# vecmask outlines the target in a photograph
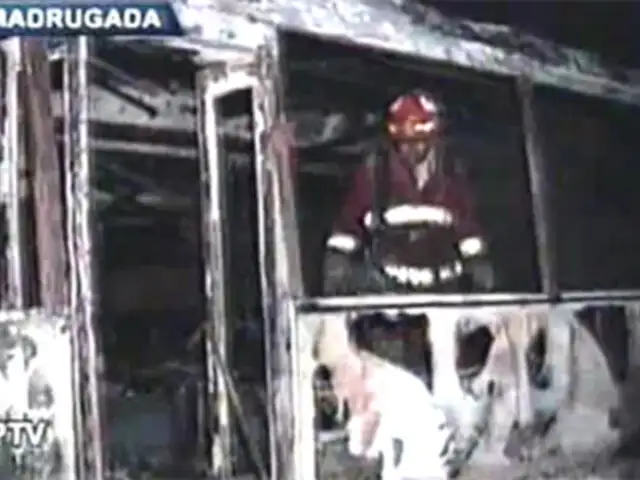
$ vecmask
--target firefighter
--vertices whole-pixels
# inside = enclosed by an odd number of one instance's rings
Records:
[[[361,165],[356,172],[327,241],[324,269],[324,289],[326,294],[401,291],[458,291],[462,288],[490,290],[493,284],[493,272],[486,258],[487,249],[481,226],[475,216],[471,192],[462,176],[445,172],[448,160],[443,151],[443,116],[440,104],[427,92],[415,91],[399,96],[388,108],[386,119],[386,141],[384,147]]]

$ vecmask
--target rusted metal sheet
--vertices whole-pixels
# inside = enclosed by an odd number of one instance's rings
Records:
[[[20,106],[21,41],[17,38],[3,41],[2,50],[2,97],[5,105],[2,111],[2,160],[0,164],[0,183],[3,220],[3,227],[6,232],[5,258],[2,267],[2,305],[6,308],[23,308],[27,300],[25,293],[27,280],[25,269],[24,203],[26,193],[23,133],[24,118]]]
[[[28,39],[21,42],[24,86],[22,101],[26,122],[26,155],[29,165],[33,172],[33,191],[35,206],[35,227],[40,300],[43,307],[53,313],[59,313],[65,310],[69,298],[67,276],[68,260],[64,234],[64,211],[61,164],[54,131],[54,121],[51,105],[51,76],[47,55],[40,42]]]

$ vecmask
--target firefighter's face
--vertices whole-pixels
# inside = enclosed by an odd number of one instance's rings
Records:
[[[398,153],[402,159],[412,164],[417,164],[423,161],[427,156],[431,148],[431,142],[424,140],[401,140],[396,143],[396,148]]]

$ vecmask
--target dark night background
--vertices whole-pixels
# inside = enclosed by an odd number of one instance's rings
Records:
[[[640,2],[626,1],[566,1],[558,2],[550,0],[532,1],[463,1],[441,0],[431,1],[419,0],[422,4],[434,6],[444,14],[476,21],[512,25],[526,32],[560,43],[592,51],[601,55],[614,65],[640,68],[640,58],[638,44],[640,37]]]

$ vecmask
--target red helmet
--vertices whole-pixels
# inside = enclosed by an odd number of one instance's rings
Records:
[[[387,131],[392,140],[422,140],[430,138],[439,130],[441,122],[440,113],[440,109],[433,97],[426,93],[410,93],[399,97],[389,106],[387,117]]]

